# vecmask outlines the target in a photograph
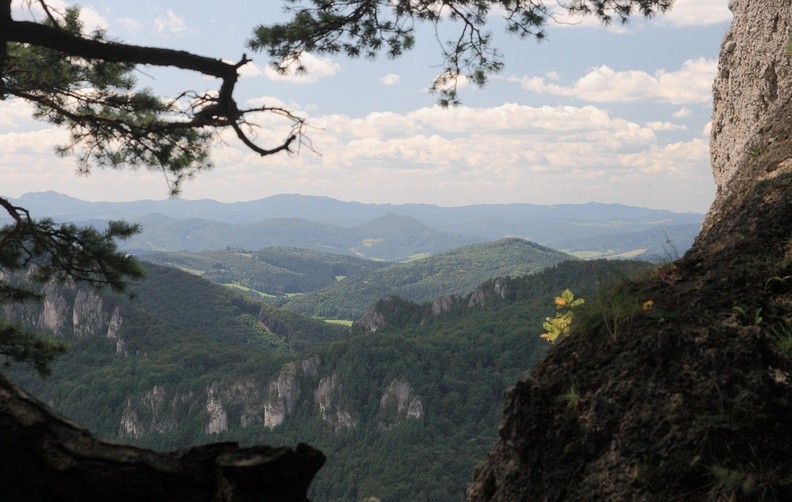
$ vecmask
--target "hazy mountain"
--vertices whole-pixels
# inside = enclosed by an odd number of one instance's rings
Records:
[[[278,218],[265,220],[254,223],[231,224],[200,219],[176,220],[145,217],[148,223],[142,223],[142,232],[122,243],[123,248],[141,254],[151,251],[197,251],[232,248],[248,250],[255,250],[267,247],[291,247],[336,254],[349,255],[387,261],[401,261],[420,255],[430,255],[475,242],[483,242],[482,238],[467,236],[432,228],[410,217],[391,215],[386,215],[359,226],[349,228],[297,218]]]
[[[509,237],[518,237],[558,249],[596,252],[605,248],[615,255],[632,252],[638,249],[662,250],[667,240],[663,234],[679,225],[689,225],[692,230],[700,225],[704,215],[599,203],[546,205],[524,204],[496,204],[447,207],[424,204],[368,204],[340,201],[327,197],[295,195],[278,195],[255,201],[228,203],[206,200],[191,201],[178,199],[126,202],[86,202],[52,192],[25,194],[14,202],[31,210],[32,214],[72,222],[124,219],[143,222],[144,232],[126,244],[128,249],[166,251],[220,249],[230,246],[254,250],[266,246],[293,246],[321,251],[397,261],[422,253],[433,254],[465,244]],[[641,248],[630,247],[636,232],[644,231],[655,238],[650,242],[643,242]],[[680,254],[686,250],[691,239],[684,237],[674,244]],[[589,241],[591,248],[579,247]]]

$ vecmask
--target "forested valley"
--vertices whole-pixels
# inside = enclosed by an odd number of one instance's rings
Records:
[[[68,351],[52,363],[52,375],[44,379],[22,364],[6,370],[16,382],[102,438],[166,451],[215,441],[237,441],[245,445],[308,443],[323,450],[329,460],[311,486],[314,500],[360,500],[368,496],[388,500],[460,500],[474,468],[495,441],[504,390],[525,375],[550,346],[540,336],[543,320],[554,312],[553,298],[567,287],[593,302],[611,281],[646,272],[652,266],[636,261],[582,261],[517,238],[395,265],[287,248],[158,256],[159,261],[179,261],[179,268],[145,263],[145,278],[131,286],[129,295],[96,291],[79,285],[46,286],[44,303],[31,302],[5,309],[7,315],[68,342]],[[322,320],[272,305],[272,298],[259,292],[264,281],[275,291],[323,292],[327,306],[336,297],[339,306]],[[389,271],[382,284],[418,287],[430,276],[438,283],[410,301],[408,289],[373,297],[360,285]],[[498,263],[515,273],[480,280],[485,263]],[[351,318],[343,300],[355,292],[361,306]],[[331,293],[346,281],[358,287]],[[199,263],[211,265],[199,274]]]

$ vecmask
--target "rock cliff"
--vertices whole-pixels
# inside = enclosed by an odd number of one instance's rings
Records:
[[[730,0],[735,20],[722,45],[715,92],[711,155],[719,195],[693,248],[680,260],[640,280],[620,285],[601,301],[588,303],[576,318],[572,336],[562,342],[521,382],[507,392],[498,442],[476,474],[467,494],[470,500],[792,500],[792,350],[788,350],[792,339],[792,175],[792,75],[788,45],[791,38],[792,4],[787,0]],[[649,299],[654,308],[640,308]]]
[[[718,72],[713,88],[713,113],[711,139],[711,163],[717,189],[717,198],[707,217],[704,226],[708,228],[733,205],[734,196],[743,194],[758,181],[792,171],[792,161],[787,161],[792,152],[788,130],[789,101],[792,96],[792,68],[789,48],[792,26],[788,3],[782,0],[755,2],[747,0],[729,0],[729,7],[734,15],[732,26],[724,38],[720,52]]]

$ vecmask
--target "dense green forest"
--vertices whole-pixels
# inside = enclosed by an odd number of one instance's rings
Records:
[[[293,444],[305,441],[322,449],[330,459],[312,486],[314,500],[356,500],[373,495],[385,500],[460,500],[475,463],[482,459],[495,440],[503,390],[519,379],[542,357],[548,345],[539,338],[542,320],[553,312],[552,297],[568,286],[584,297],[595,298],[605,282],[647,268],[638,262],[565,262],[532,275],[487,281],[473,292],[455,297],[451,308],[437,316],[425,316],[431,305],[408,302],[379,302],[377,307],[390,323],[375,334],[350,336],[348,330],[266,306],[180,270],[150,265],[146,279],[133,287],[134,299],[115,296],[105,301],[106,309],[118,304],[123,320],[115,340],[102,333],[70,339],[70,350],[53,364],[53,376],[45,381],[23,367],[11,367],[11,376],[36,395],[105,438],[161,449],[179,448],[198,443],[231,440],[244,443]],[[261,421],[269,407],[290,401],[281,423],[271,427]],[[212,431],[213,407],[222,409],[222,427]],[[293,397],[279,400],[281,388],[293,389]],[[124,340],[123,351],[119,351],[118,339]]]
[[[372,272],[361,278],[351,278],[332,285],[325,289],[286,299],[278,304],[282,307],[311,316],[357,319],[375,299],[396,295],[418,302],[428,301],[440,295],[466,294],[488,279],[501,276],[519,276],[532,273],[566,260],[574,259],[569,255],[520,239],[508,238],[489,243],[467,245],[452,251],[404,263],[395,264]]]

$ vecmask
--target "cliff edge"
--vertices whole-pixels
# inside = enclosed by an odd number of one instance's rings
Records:
[[[792,5],[788,0],[731,0],[734,22],[721,47],[719,73],[714,88],[712,163],[719,195],[692,250],[677,262],[661,268],[649,276],[625,282],[599,299],[587,299],[586,308],[576,315],[573,334],[561,343],[521,382],[507,392],[498,443],[477,471],[468,491],[469,500],[792,500],[792,204],[792,72],[790,52]]]

